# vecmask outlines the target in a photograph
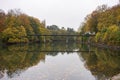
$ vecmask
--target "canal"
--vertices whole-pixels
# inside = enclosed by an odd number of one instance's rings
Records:
[[[37,43],[31,44],[21,44],[16,45],[4,46],[0,47],[0,80],[109,80],[114,78],[115,76],[120,74],[120,52],[114,51],[115,52],[105,49],[101,49],[82,44],[74,43],[70,43],[68,44],[64,43],[60,43],[56,42],[58,43],[44,44]]]

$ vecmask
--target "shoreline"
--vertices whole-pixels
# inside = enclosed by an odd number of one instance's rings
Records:
[[[80,43],[79,41],[79,44],[87,44],[92,46],[95,47],[103,49],[108,49],[114,51],[120,51],[120,46],[115,46],[107,45],[102,43],[88,42]],[[53,42],[49,42],[51,41],[43,42],[37,41],[35,42],[28,42],[14,43],[2,43],[2,45],[9,45],[7,46],[12,45],[23,44],[36,43],[55,43]],[[55,42],[57,42],[56,40]],[[77,41],[76,43],[78,43]],[[70,43],[70,42],[69,41],[69,43]],[[67,42],[67,44],[68,44],[68,43]]]
[[[87,43],[90,44],[92,46],[97,47],[103,49],[108,49],[114,51],[120,51],[120,46],[113,46],[104,44],[98,43]]]

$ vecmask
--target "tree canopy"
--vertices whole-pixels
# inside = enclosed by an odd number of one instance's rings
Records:
[[[20,9],[16,9],[12,10],[12,9],[7,12],[9,13],[6,13],[2,10],[0,10],[0,40],[5,43],[12,43],[27,42],[36,41],[36,42],[40,41],[44,41],[43,36],[28,36],[31,35],[42,35],[47,34],[47,35],[51,34],[58,35],[65,34],[63,35],[68,34],[76,34],[76,33],[72,28],[68,28],[67,31],[63,26],[61,29],[56,25],[51,25],[46,27],[45,21],[41,21],[37,18],[30,16],[24,13],[22,13]],[[60,39],[64,40],[66,38],[64,37],[47,37],[46,39],[47,41],[56,40],[62,40]]]
[[[103,6],[98,6],[96,10],[95,10],[85,18],[84,24],[82,24],[81,34],[88,33],[86,32],[96,33],[96,38],[95,36],[94,41],[100,43],[104,43],[108,45],[120,45],[120,38],[119,40],[120,36],[120,5],[117,5],[110,8],[111,7],[107,7],[107,5],[101,5]]]

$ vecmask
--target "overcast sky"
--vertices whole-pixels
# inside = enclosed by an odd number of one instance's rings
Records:
[[[66,27],[64,28],[68,27],[75,28],[73,29],[77,30],[80,24],[80,23],[84,21],[84,17],[88,14],[89,14],[94,10],[95,10],[98,5],[107,4],[108,6],[112,6],[118,4],[118,1],[120,0],[0,0],[0,9],[4,9],[2,10],[7,11],[10,9],[20,9],[25,13],[31,16],[33,16],[39,18],[40,20],[44,20],[44,19],[46,20],[46,24],[48,25],[52,25],[53,24],[57,25],[61,27]]]

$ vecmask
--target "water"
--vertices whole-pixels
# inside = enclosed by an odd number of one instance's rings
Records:
[[[108,50],[104,50],[91,47],[87,45],[83,45],[72,43],[68,44],[64,43],[44,44],[37,44],[33,43],[35,44],[15,45],[7,46],[0,47],[0,80],[108,80],[112,78],[114,76],[120,74],[120,56],[119,52],[113,52]],[[77,51],[84,51],[82,52],[76,52]],[[90,52],[91,49],[91,51],[95,51],[94,52]],[[85,51],[89,51],[89,52],[83,52]],[[71,52],[74,51],[76,51],[75,52]]]

